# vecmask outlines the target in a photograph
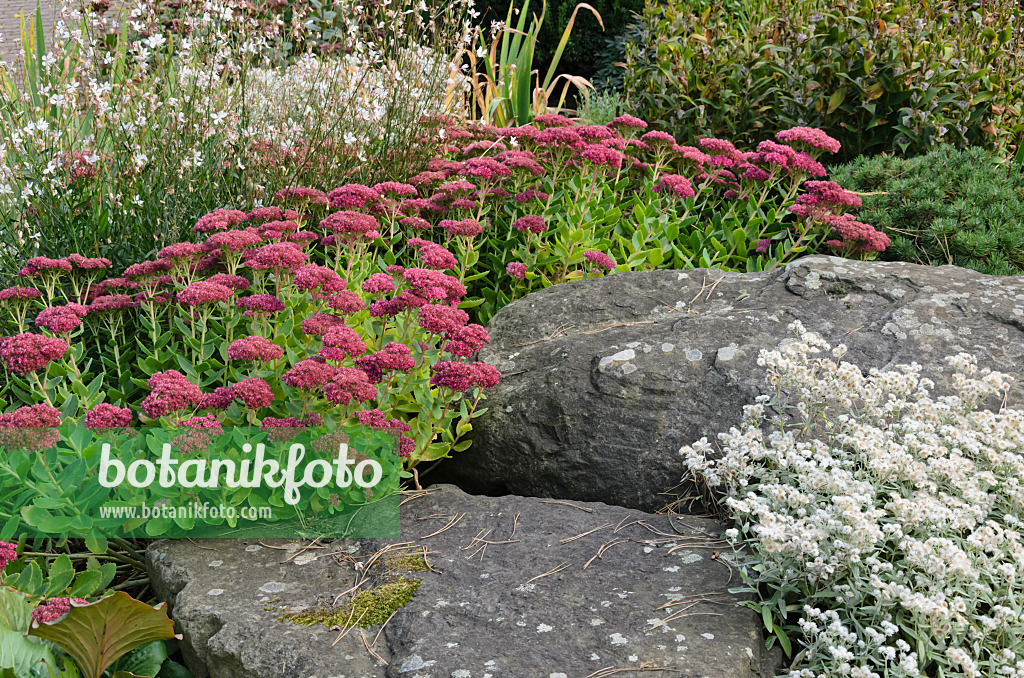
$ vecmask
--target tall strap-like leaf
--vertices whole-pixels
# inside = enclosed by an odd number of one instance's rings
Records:
[[[37,0],[35,16],[35,53],[37,64],[40,85],[45,85],[45,73],[43,60],[46,51],[42,17],[41,0]]]
[[[542,88],[547,91],[553,79],[558,65],[568,41],[578,13],[581,8],[587,9],[591,11],[597,19],[603,31],[604,27],[602,17],[590,4],[580,2],[575,8],[563,33],[553,56],[546,75],[542,84]]]

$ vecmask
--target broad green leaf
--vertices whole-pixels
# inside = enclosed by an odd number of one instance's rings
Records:
[[[84,678],[100,678],[104,670],[128,652],[147,643],[175,638],[173,623],[167,616],[162,603],[155,608],[133,598],[123,591],[118,591],[94,603],[82,606],[73,604],[69,613],[56,622],[45,624],[33,623],[28,635],[51,641],[67,652],[82,671]]]
[[[29,677],[45,677],[50,675],[48,668],[56,670],[58,665],[48,646],[36,639],[29,638],[24,635],[31,623],[31,613],[34,607],[25,594],[7,587],[0,587],[0,675],[7,675],[6,670],[18,678]]]
[[[49,568],[48,577],[49,580],[44,595],[45,598],[50,598],[56,596],[64,591],[71,583],[75,576],[75,570],[67,554],[61,554],[53,563]]]

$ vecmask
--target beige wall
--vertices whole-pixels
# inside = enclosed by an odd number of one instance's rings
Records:
[[[4,42],[0,44],[0,57],[8,60],[17,55],[21,47],[21,38],[20,21],[17,15],[24,14],[27,21],[35,16],[36,0],[0,0],[0,31],[3,35]],[[56,0],[41,0],[42,11],[45,35],[50,39],[57,6]]]

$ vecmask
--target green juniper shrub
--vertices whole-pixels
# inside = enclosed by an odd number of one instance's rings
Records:
[[[1014,275],[1024,273],[1024,175],[1010,164],[997,165],[983,149],[959,149],[943,146],[923,156],[906,160],[890,156],[864,157],[834,170],[833,178],[847,189],[861,193],[863,204],[858,217],[884,231],[891,238],[891,246],[883,253],[882,258],[934,265],[952,264],[995,275]]]

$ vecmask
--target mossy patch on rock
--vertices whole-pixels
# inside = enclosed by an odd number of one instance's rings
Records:
[[[357,594],[350,603],[336,607],[322,607],[295,613],[288,613],[279,617],[279,621],[288,621],[304,626],[320,625],[345,627],[349,625],[362,628],[383,624],[391,617],[394,612],[410,602],[421,583],[420,579],[403,579],[398,581],[387,583]]]
[[[319,606],[301,611],[283,614],[277,619],[305,626],[317,625],[365,628],[385,623],[396,611],[410,602],[421,583],[422,579],[406,577],[411,573],[431,570],[422,554],[395,550],[383,555],[379,562],[383,572],[377,577],[378,585],[356,594],[349,602],[335,606]]]

